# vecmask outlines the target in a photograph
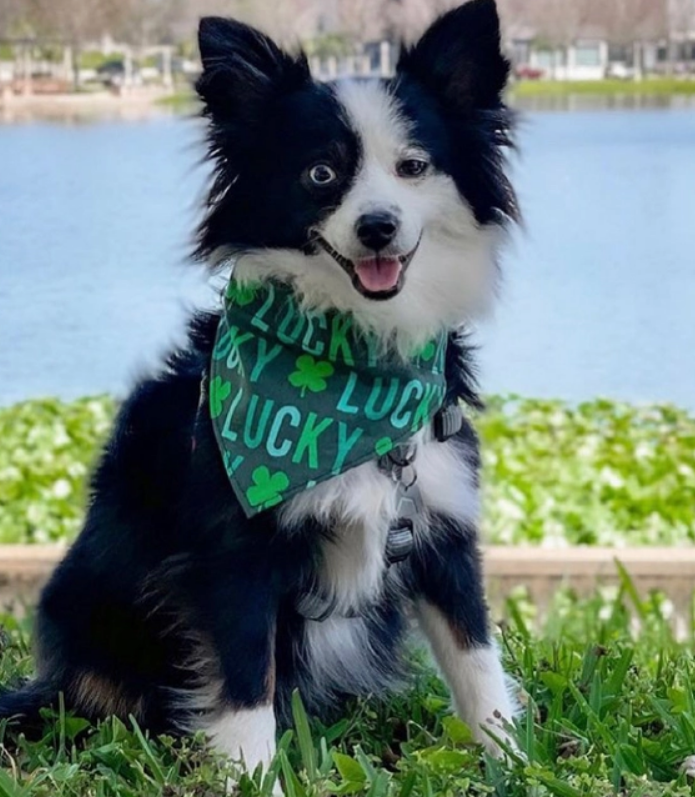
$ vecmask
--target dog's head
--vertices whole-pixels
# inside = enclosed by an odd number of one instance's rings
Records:
[[[216,262],[235,256],[238,275],[251,279],[273,277],[290,281],[307,305],[353,312],[358,322],[388,337],[394,334],[419,339],[462,322],[485,306],[495,284],[495,250],[501,227],[518,216],[514,194],[504,172],[504,148],[510,144],[511,116],[501,100],[510,67],[500,51],[499,21],[494,0],[474,0],[439,18],[415,45],[402,51],[394,79],[386,81],[356,79],[322,85],[311,78],[306,57],[285,53],[263,34],[234,20],[203,18],[200,27],[200,47],[204,70],[197,86],[209,124],[208,138],[215,171],[206,214],[200,228],[198,255]]]

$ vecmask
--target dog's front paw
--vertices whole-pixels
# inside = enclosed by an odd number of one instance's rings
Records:
[[[488,755],[505,763],[510,766],[516,761],[525,758],[512,734],[512,720],[504,716],[499,712],[495,712],[494,716],[481,723],[478,731],[475,735],[477,741],[481,743]]]
[[[225,782],[225,793],[230,796],[238,797],[240,791],[239,782],[241,778],[242,772],[240,771],[235,774],[228,776]],[[285,797],[285,795],[279,776],[275,776],[270,793],[273,797]],[[269,776],[264,768],[262,775],[262,781],[264,788],[262,789],[263,793],[267,793],[264,781]]]
[[[695,754],[686,758],[681,765],[680,771],[685,774],[688,778],[695,779]]]

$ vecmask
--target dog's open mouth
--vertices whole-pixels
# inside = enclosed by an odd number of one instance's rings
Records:
[[[391,298],[399,293],[403,286],[406,271],[417,251],[420,244],[420,239],[411,251],[403,255],[376,255],[353,261],[342,255],[319,234],[317,241],[322,247],[346,272],[351,279],[354,287],[365,297],[375,300],[385,300]]]

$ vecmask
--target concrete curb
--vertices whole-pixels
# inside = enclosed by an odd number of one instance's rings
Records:
[[[551,549],[524,547],[487,547],[485,551],[485,567],[490,601],[495,608],[516,588],[524,587],[539,606],[544,606],[560,586],[568,585],[581,594],[588,594],[599,584],[614,584],[619,581],[615,563],[618,559],[629,572],[638,591],[645,596],[652,590],[660,590],[667,594],[679,616],[690,615],[695,587],[695,548],[645,548],[623,549],[601,548],[573,548]],[[33,545],[0,545],[0,606],[6,610],[20,611],[36,602],[40,590],[65,552],[65,546]]]

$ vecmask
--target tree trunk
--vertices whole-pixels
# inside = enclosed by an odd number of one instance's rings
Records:
[[[74,41],[70,47],[72,62],[73,88],[75,92],[78,92],[80,87],[80,48],[77,41]]]
[[[675,71],[676,51],[676,44],[670,35],[667,44],[667,74],[672,77]]]
[[[633,44],[633,61],[634,77],[635,81],[640,82],[644,79],[644,50],[643,43],[636,40]]]
[[[33,86],[32,71],[33,73],[31,45],[26,45],[23,50],[23,94],[30,95],[33,93]]]

